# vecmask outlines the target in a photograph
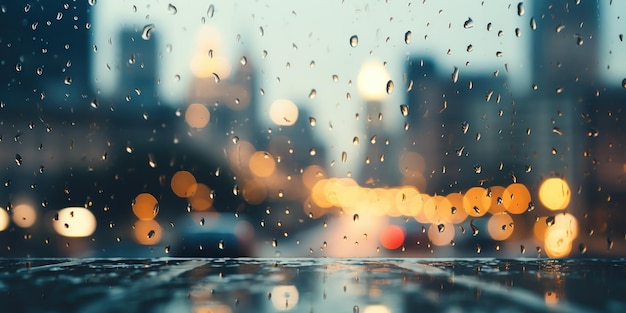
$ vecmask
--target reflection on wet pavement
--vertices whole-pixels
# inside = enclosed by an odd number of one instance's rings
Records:
[[[575,260],[520,259],[512,260],[480,259],[211,259],[6,259],[0,260],[0,303],[11,312],[221,312],[359,312],[374,313],[397,312],[478,312],[491,311],[524,312],[624,312],[626,307],[623,291],[626,286],[626,260],[583,259]]]

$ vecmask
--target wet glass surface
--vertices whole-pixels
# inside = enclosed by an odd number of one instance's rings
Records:
[[[626,285],[626,260],[586,259],[570,260],[522,259],[502,260],[485,258],[480,259],[193,259],[166,258],[162,259],[5,259],[0,261],[0,304],[10,312],[195,312],[199,313],[260,312],[350,312],[357,313],[416,312],[625,312],[626,302],[623,296]]]

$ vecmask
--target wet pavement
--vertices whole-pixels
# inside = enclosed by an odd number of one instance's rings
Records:
[[[184,259],[163,258],[159,259],[0,259],[0,312],[172,312],[224,313],[233,312],[355,312],[364,313],[407,312],[626,312],[626,259],[569,259],[565,260],[535,259],[500,260],[496,259]]]

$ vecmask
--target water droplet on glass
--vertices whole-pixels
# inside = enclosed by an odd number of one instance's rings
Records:
[[[64,82],[65,85],[71,85],[72,83],[72,78],[68,76],[69,77],[65,77]]]
[[[359,215],[358,214],[354,214],[353,217],[353,221],[355,222],[359,221]]]
[[[437,226],[438,232],[442,233],[443,232],[445,231],[445,225],[443,224],[438,224]]]
[[[360,309],[359,311],[359,306],[355,305],[353,307],[353,313],[359,313]]]
[[[401,114],[406,117],[407,116],[409,115],[409,108],[407,104],[401,104],[400,107]]]
[[[309,122],[311,126],[316,126],[316,122],[317,124],[316,118],[312,117],[309,117]]]
[[[224,242],[223,240],[220,240],[218,244],[218,249],[223,250],[224,250],[225,247]]]
[[[147,238],[150,239],[155,235],[155,230],[150,230],[147,235]]]
[[[317,93],[316,89],[311,89],[311,90],[308,96],[309,98],[310,99],[314,99],[316,97]]]
[[[341,159],[343,164],[344,163],[347,161],[347,152],[343,151],[342,154]]]
[[[470,126],[470,125],[467,121],[463,121],[461,127],[461,131],[462,129],[463,134],[466,134]]]
[[[459,73],[459,68],[455,66],[452,74],[451,75],[452,82],[455,83],[458,81]]]
[[[472,28],[474,26],[473,21],[471,17],[467,17],[469,18],[464,22],[464,28],[467,29]]]
[[[149,40],[150,38],[151,33],[155,26],[154,24],[148,24],[144,26],[141,37],[145,40]]]
[[[246,65],[247,63],[247,58],[244,56],[242,56],[240,60],[240,64],[242,65]]]
[[[552,226],[553,224],[554,226],[555,220],[555,216],[549,216],[547,217],[545,222],[548,227]]]
[[[220,78],[218,74],[216,73],[212,73],[212,74],[214,78],[215,83],[219,83],[220,82]]]
[[[21,166],[22,164],[22,158],[20,154],[16,154],[15,157],[15,161],[18,166]]]
[[[169,245],[164,247],[164,252],[167,254],[169,254],[170,250],[171,249]]]
[[[155,160],[154,161],[154,157],[153,154],[149,153],[148,156],[148,162],[150,167],[152,168],[156,168],[157,164]]]
[[[333,75],[332,78],[334,82],[337,82],[339,78],[338,75]]]
[[[524,245],[520,245],[520,250],[521,254],[525,254],[526,250],[525,246]]]
[[[581,243],[580,245],[579,243],[579,250],[581,254],[585,254],[587,252],[587,248],[585,244]]]
[[[276,239],[273,239],[272,241],[272,245],[273,247],[277,247],[278,244]]]
[[[472,234],[474,237],[478,235],[479,233],[479,229],[475,226],[473,222],[474,222],[473,218],[470,222],[470,226],[472,230]]]
[[[394,88],[394,84],[392,80],[390,80],[387,82],[386,89],[387,94],[391,94],[392,93]]]
[[[88,4],[91,6],[94,6],[97,2],[97,0],[88,0]]]
[[[233,187],[232,191],[233,195],[237,196],[239,194],[240,190],[238,184],[235,184]]]
[[[207,12],[207,16],[208,18],[212,18],[214,16],[215,8],[213,4],[211,4],[208,9]]]
[[[625,77],[622,81],[622,87],[625,88],[626,88],[626,79]]]
[[[404,36],[404,40],[407,45],[410,44],[412,32],[411,31],[407,31]]]
[[[474,164],[473,168],[475,173],[478,174],[480,174],[482,171],[482,166],[479,164]],[[479,208],[475,207],[475,210]]]
[[[350,37],[350,41],[349,42],[352,47],[357,47],[358,45],[358,36],[356,35],[354,35]]]
[[[523,2],[519,2],[517,6],[517,12],[518,16],[523,16],[525,12],[523,4]]]
[[[533,16],[530,20],[530,26],[531,30],[536,30],[537,27],[536,22],[534,17]]]
[[[170,3],[169,5],[168,3],[168,12],[173,15],[177,13],[177,9],[174,5]]]

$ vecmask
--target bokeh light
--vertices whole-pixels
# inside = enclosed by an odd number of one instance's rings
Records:
[[[567,256],[570,254],[572,247],[572,241],[565,229],[557,228],[552,229],[548,228],[545,238],[544,243],[544,249],[547,255],[552,258],[562,258]]]
[[[195,128],[204,128],[209,123],[210,117],[210,113],[208,109],[205,105],[197,103],[191,103],[187,108],[185,114],[185,120],[190,127]]]
[[[520,183],[513,183],[506,187],[502,195],[502,204],[509,213],[514,214],[521,214],[527,211],[530,203],[531,199],[530,193],[526,186]]]
[[[136,196],[132,204],[132,210],[136,217],[142,220],[150,220],[157,216],[159,209],[158,202],[155,197],[148,193],[142,193]]]
[[[463,200],[464,196],[460,193],[451,193],[446,196],[451,205],[451,211],[450,222],[454,224],[459,224],[465,221],[468,215],[468,214],[464,208],[463,204]]]
[[[503,204],[503,194],[505,190],[506,189],[502,186],[492,186],[488,188],[489,194],[491,198],[491,205],[488,213],[495,214],[501,213],[506,211],[506,209]]]
[[[10,218],[8,213],[4,208],[0,207],[0,231],[3,231],[9,226],[10,222]]]
[[[367,101],[383,101],[387,95],[386,87],[387,83],[390,79],[390,76],[386,69],[381,61],[368,61],[362,65],[357,77],[357,89],[360,95]]]
[[[190,172],[186,171],[178,171],[172,177],[170,185],[173,192],[179,197],[183,198],[187,198],[191,196],[196,192],[197,186],[197,182],[195,177]]]
[[[262,151],[258,151],[253,153],[249,160],[249,166],[250,170],[255,176],[260,177],[267,177],[271,176],[274,172],[276,167],[276,163],[272,155],[268,152]]]
[[[503,241],[509,238],[512,234],[514,230],[514,223],[512,218],[506,211],[501,213],[495,214],[489,218],[487,226],[488,232],[492,239],[500,241]]]
[[[399,226],[395,225],[389,225],[384,227],[380,234],[380,242],[385,249],[394,250],[400,248],[404,242],[405,237],[405,233],[404,229]]]
[[[246,179],[240,186],[242,193],[242,197],[248,204],[255,205],[262,203],[266,199],[267,195],[267,189],[265,185],[261,180],[257,179]]]
[[[26,203],[20,204],[13,207],[12,214],[12,219],[15,224],[19,227],[23,228],[27,228],[33,226],[37,219],[37,213],[34,207]]]
[[[94,214],[89,210],[83,207],[68,207],[58,211],[57,216],[53,219],[52,224],[55,231],[60,235],[67,237],[86,237],[91,235],[95,232],[97,224]]]
[[[281,126],[290,126],[296,123],[298,118],[299,112],[298,108],[292,101],[285,99],[280,99],[275,101],[271,104],[269,113],[271,121],[275,124]]]
[[[320,180],[326,178],[326,174],[324,170],[321,166],[317,165],[310,165],[305,168],[302,174],[302,181],[305,186],[310,190],[311,190],[316,183]]]
[[[298,290],[295,285],[285,285],[281,286],[276,286],[272,289],[271,294],[271,302],[274,308],[279,311],[285,311],[293,309],[298,304],[299,300],[299,294]]]
[[[549,178],[542,183],[539,189],[539,198],[542,204],[548,209],[553,211],[565,209],[568,205],[570,201],[571,193],[570,188],[567,182],[560,178]]]
[[[464,208],[468,215],[475,217],[479,217],[485,215],[488,211],[491,204],[491,200],[486,189],[481,187],[471,187],[465,194],[463,200]]]
[[[161,240],[163,231],[159,223],[154,220],[137,220],[133,226],[134,230],[134,238],[139,244],[146,245],[153,245],[158,244]]]
[[[208,186],[206,184],[198,183],[196,188],[196,192],[192,196],[187,199],[191,205],[192,209],[198,211],[204,211],[208,210],[212,207],[213,203],[213,198],[212,189]]]
[[[450,245],[452,240],[454,239],[455,233],[455,229],[453,224],[449,223],[442,223],[438,224],[430,224],[428,231],[428,236],[432,244],[437,246],[441,246]]]

